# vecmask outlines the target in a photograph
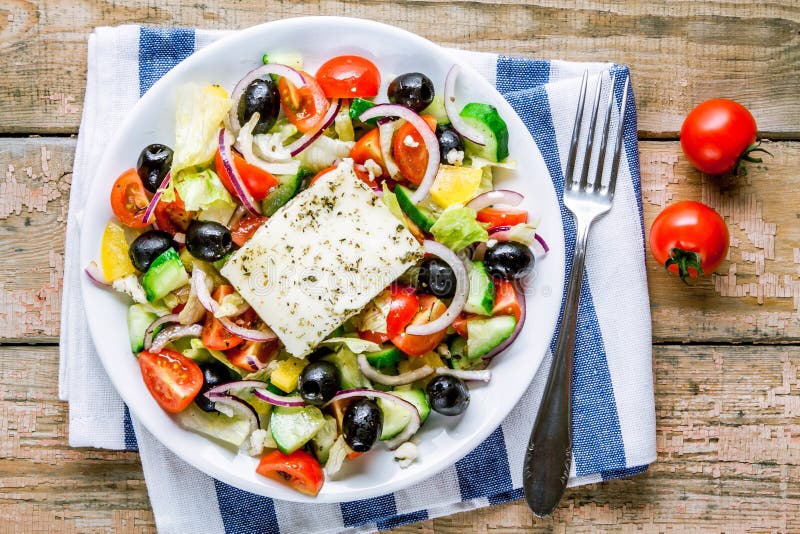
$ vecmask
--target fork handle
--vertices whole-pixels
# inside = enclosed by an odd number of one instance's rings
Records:
[[[572,446],[571,380],[572,374],[578,310],[590,223],[576,221],[576,242],[562,319],[547,383],[525,456],[523,472],[523,486],[527,503],[535,515],[543,517],[551,514],[558,505],[566,487],[570,471]]]

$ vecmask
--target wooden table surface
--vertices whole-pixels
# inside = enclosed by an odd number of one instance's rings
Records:
[[[324,14],[366,17],[403,27],[444,45],[509,54],[573,60],[609,60],[630,64],[639,108],[639,131],[646,227],[664,205],[679,199],[698,199],[723,213],[733,234],[729,258],[715,274],[689,289],[648,259],[656,392],[658,460],[645,475],[570,490],[553,518],[536,521],[522,501],[403,527],[400,532],[637,531],[800,532],[800,171],[800,3],[796,0],[753,1],[641,0],[622,2],[558,0],[429,0],[309,1],[79,0],[0,0],[0,259],[0,532],[152,531],[155,527],[137,454],[67,447],[67,406],[57,400],[58,339],[64,254],[64,230],[72,166],[85,82],[87,36],[94,26],[139,23],[237,29],[283,17]],[[752,110],[772,155],[741,178],[710,179],[691,169],[681,151],[676,137],[683,117],[698,102],[718,95],[737,99]]]

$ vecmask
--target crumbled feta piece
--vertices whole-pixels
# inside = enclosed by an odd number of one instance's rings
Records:
[[[487,248],[491,248],[495,246],[498,242],[497,240],[493,239],[488,239],[486,243]]]
[[[415,148],[419,146],[419,142],[415,141],[411,135],[406,135],[406,136],[403,140],[403,144],[408,147]]]
[[[370,175],[370,178],[373,179],[382,175],[383,171],[381,167],[377,162],[370,158],[365,161],[363,165]]]
[[[259,456],[263,451],[265,447],[265,443],[267,438],[267,431],[263,429],[257,429],[251,433],[250,438],[250,444],[248,452],[251,456]]]
[[[112,282],[112,287],[115,291],[126,294],[132,298],[135,302],[144,304],[148,302],[144,290],[139,281],[136,275],[132,274],[121,278],[117,279]]]
[[[412,464],[417,459],[419,455],[417,446],[410,441],[402,444],[394,453],[394,457],[398,462],[401,468],[406,468]]]
[[[272,216],[243,247],[231,256],[221,272],[261,318],[277,335],[289,353],[298,357],[306,356],[337,327],[361,310],[377,295],[423,256],[423,249],[406,227],[398,221],[385,205],[354,173],[351,160],[344,160],[334,170],[325,174],[311,187],[298,195]]]
[[[437,347],[436,352],[443,358],[447,359],[451,358],[451,354],[447,345],[443,343]]]
[[[461,165],[463,162],[465,154],[464,151],[458,150],[454,148],[449,150],[446,155],[446,161],[451,165]]]

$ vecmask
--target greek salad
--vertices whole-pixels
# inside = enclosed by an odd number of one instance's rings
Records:
[[[111,187],[110,202],[115,217],[106,224],[98,260],[85,269],[92,281],[126,295],[130,349],[138,360],[142,378],[156,402],[184,428],[260,458],[256,472],[307,494],[317,495],[327,477],[382,443],[405,468],[418,457],[416,434],[432,412],[454,418],[470,406],[470,383],[491,381],[488,362],[512,343],[525,322],[525,300],[518,286],[547,248],[519,193],[494,187],[494,169],[516,167],[509,157],[507,125],[496,108],[486,103],[457,101],[458,66],[453,66],[438,90],[426,73],[387,74],[366,58],[352,55],[330,58],[313,74],[304,69],[301,57],[264,55],[263,64],[246,74],[229,93],[222,86],[186,84],[176,94],[175,138],[169,146],[157,142],[143,148],[134,167],[122,173]],[[383,95],[381,75],[392,79]]]

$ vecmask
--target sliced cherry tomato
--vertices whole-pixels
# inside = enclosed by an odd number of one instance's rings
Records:
[[[414,184],[420,184],[424,177],[428,162],[428,152],[417,129],[412,124],[407,122],[398,129],[393,140],[392,152],[399,170],[403,177]],[[436,131],[437,121],[433,116],[427,115],[421,115],[432,131]]]
[[[351,150],[350,155],[354,163],[363,165],[367,160],[371,159],[380,165],[384,174],[387,174],[384,160],[381,152],[379,130],[376,128],[369,131],[358,140]]]
[[[232,364],[249,372],[254,372],[268,364],[277,354],[277,342],[266,342],[247,341],[228,351],[227,350],[226,355]]]
[[[513,315],[518,323],[521,317],[521,306],[519,300],[519,296],[511,281],[496,279],[494,280],[495,294],[495,305],[492,311],[492,316],[501,315]]]
[[[353,168],[355,174],[360,180],[372,188],[377,187],[377,182],[371,179],[368,171],[361,164],[355,164]],[[336,164],[321,171],[315,175],[309,183],[309,186],[313,185],[320,177],[336,169]]]
[[[650,230],[650,244],[652,253],[657,261],[671,272],[679,275],[685,283],[688,277],[695,278],[703,274],[709,274],[717,269],[726,257],[730,240],[728,228],[722,217],[711,208],[699,202],[691,201],[681,201],[667,207],[657,216]]]
[[[139,364],[144,382],[153,397],[164,410],[171,413],[177,413],[185,409],[194,399],[203,385],[203,374],[197,363],[175,351],[163,348],[158,354],[145,351],[139,354]]]
[[[120,175],[112,186],[110,201],[113,212],[120,221],[125,225],[132,228],[146,228],[149,224],[144,222],[144,215],[150,201],[140,177],[135,169],[131,168]]]
[[[684,121],[680,133],[681,146],[689,161],[699,170],[704,173],[718,175],[734,170],[738,166],[744,171],[742,161],[761,163],[762,159],[749,156],[754,152],[768,152],[757,144],[757,124],[751,113],[739,103],[725,99],[712,99],[700,104],[689,113]]]
[[[373,342],[377,344],[382,344],[389,340],[388,334],[371,331],[359,331],[358,334],[360,338],[369,341]]]
[[[452,324],[453,329],[455,330],[458,335],[466,339],[468,337],[467,330],[467,321],[470,316],[462,312],[454,321]]]
[[[192,220],[192,213],[185,210],[185,206],[176,189],[175,194],[176,199],[171,202],[164,202],[163,199],[157,204],[154,211],[156,223],[159,229],[167,232],[171,234],[184,233],[187,229]]]
[[[268,217],[255,215],[249,215],[239,220],[231,229],[232,240],[237,246],[242,247],[253,235],[268,219]]]
[[[488,207],[482,209],[477,212],[477,220],[485,223],[489,223],[490,227],[507,226],[512,226],[527,222],[528,218],[528,214],[527,210],[516,208],[506,207],[502,208]]]
[[[278,185],[278,180],[270,173],[254,165],[249,164],[245,159],[236,152],[232,152],[235,167],[244,183],[254,200],[259,201],[264,199],[274,187]],[[218,150],[215,159],[215,165],[216,171],[226,189],[235,197],[237,196],[229,175],[224,167],[220,153]]]
[[[419,310],[420,304],[419,299],[412,289],[398,285],[393,287],[391,291],[391,302],[389,311],[387,317],[387,335],[392,338],[402,333],[415,316]]]
[[[392,343],[403,352],[411,356],[420,356],[432,350],[441,343],[447,332],[447,328],[440,332],[424,336],[412,335],[405,332],[391,338]],[[446,311],[447,307],[442,301],[431,295],[421,295],[419,298],[419,310],[413,318],[410,323],[415,325],[431,322],[440,316]]]
[[[370,61],[360,56],[346,55],[332,58],[324,63],[317,71],[316,79],[328,98],[353,98],[357,97],[366,98],[377,96],[380,84],[380,73],[376,66]]]
[[[321,171],[314,176],[309,183],[309,187],[313,185],[317,181],[324,175],[335,170],[337,168],[336,164],[331,166]]]
[[[287,455],[275,450],[263,456],[256,470],[258,474],[287,485],[306,495],[315,496],[319,493],[324,481],[323,471],[317,459],[310,454],[301,449]]]
[[[225,329],[221,322],[213,316],[214,315],[207,311],[202,332],[201,341],[206,348],[216,350],[226,350],[235,347],[243,342],[242,338],[232,333]],[[229,285],[220,285],[213,292],[212,296],[218,303],[226,296],[234,292],[233,286]]]
[[[281,106],[289,121],[296,126],[300,132],[307,133],[316,129],[320,124],[328,110],[329,103],[323,90],[312,76],[304,72],[303,75],[307,83],[299,89],[283,77],[278,81],[278,89],[281,101]]]

